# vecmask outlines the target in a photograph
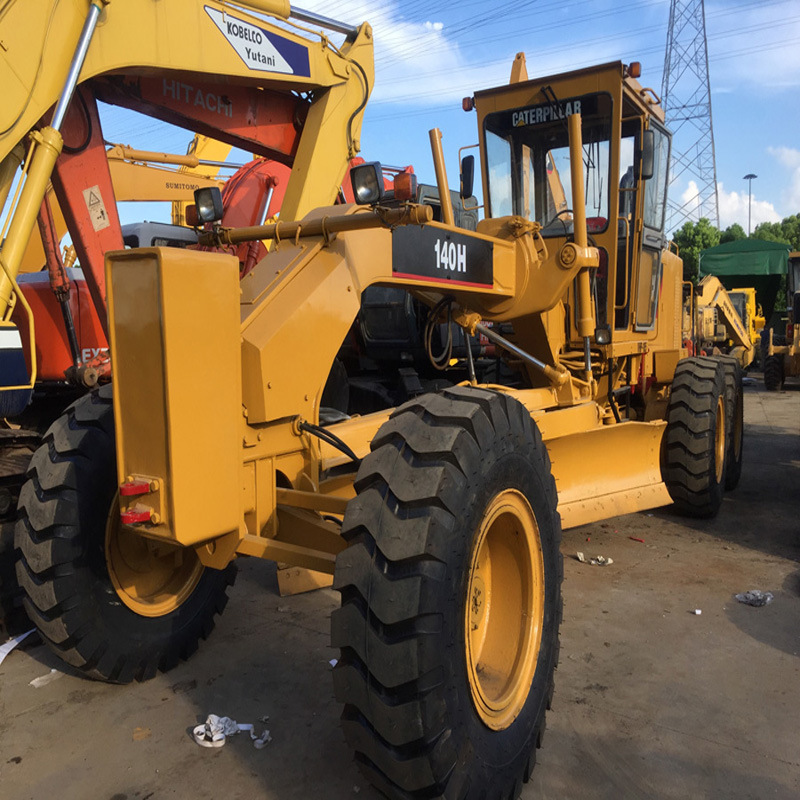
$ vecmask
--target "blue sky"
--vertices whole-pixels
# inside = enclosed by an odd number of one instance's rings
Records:
[[[631,0],[623,4],[612,0],[463,0],[457,4],[426,0],[302,0],[301,7],[353,24],[369,20],[375,33],[376,83],[366,114],[361,139],[363,157],[397,166],[413,164],[422,181],[434,182],[427,131],[434,126],[441,128],[451,186],[457,184],[458,147],[477,142],[476,115],[461,111],[461,98],[478,90],[507,82],[515,53],[525,51],[530,78],[613,60],[642,62],[642,84],[661,92],[670,0]],[[721,227],[737,222],[747,229],[748,195],[743,175],[753,172],[752,225],[800,213],[800,46],[800,2],[796,0],[720,0],[705,3]],[[190,135],[148,118],[132,130],[130,116],[119,109],[103,110],[105,138],[145,149],[184,151]],[[125,208],[124,221],[145,217],[168,220],[168,207]],[[691,197],[695,190],[685,182],[672,188],[674,199]]]

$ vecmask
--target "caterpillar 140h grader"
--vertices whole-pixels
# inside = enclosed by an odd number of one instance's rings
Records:
[[[638,66],[616,63],[530,81],[518,60],[509,85],[476,93],[464,106],[477,114],[485,210],[475,232],[455,227],[438,131],[431,135],[442,221],[433,222],[431,207],[414,203],[412,181],[403,177],[386,196],[378,163],[352,170],[355,204],[330,206],[358,141],[360,118],[372,80],[370,29],[347,29],[344,47],[309,40],[243,9],[214,2],[92,1],[82,32],[78,1],[51,6],[64,40],[80,41],[71,63],[66,47],[24,72],[9,49],[0,54],[14,112],[4,139],[4,155],[33,129],[27,178],[2,251],[4,304],[15,298],[15,259],[32,226],[60,147],[59,126],[79,76],[82,90],[129,100],[166,85],[177,103],[201,79],[210,80],[199,100],[224,114],[235,85],[245,86],[295,122],[296,138],[271,139],[269,145],[294,165],[278,224],[224,229],[215,197],[198,197],[198,216],[212,225],[202,238],[209,248],[269,240],[269,253],[241,280],[235,256],[155,247],[108,253],[105,277],[114,383],[76,402],[49,429],[22,490],[16,539],[27,610],[52,650],[90,677],[121,683],[149,678],[191,654],[224,607],[237,556],[266,558],[333,574],[343,602],[332,618],[332,641],[342,652],[333,676],[345,733],[365,774],[390,797],[514,798],[531,772],[552,698],[561,614],[561,528],[672,503],[682,513],[710,517],[736,482],[741,462],[741,393],[733,361],[685,356],[680,259],[666,248],[664,213],[670,140],[656,97],[637,82]],[[323,388],[367,288],[402,287],[429,311],[423,343],[438,366],[449,366],[457,350],[433,353],[434,329],[446,345],[477,335],[491,344],[504,367],[491,372],[464,346],[461,357],[467,381],[361,417],[332,413],[321,404]],[[239,3],[286,21],[300,13],[277,0]],[[470,195],[470,158],[462,163],[462,195]],[[9,6],[21,31],[29,12]],[[51,123],[36,125],[56,102]]]

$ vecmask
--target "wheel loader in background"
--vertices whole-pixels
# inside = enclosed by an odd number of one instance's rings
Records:
[[[765,344],[763,371],[765,388],[770,391],[777,391],[783,387],[786,377],[795,377],[800,375],[800,252],[790,252],[789,257],[789,268],[787,280],[787,298],[788,320],[786,326],[785,343],[780,344],[775,341],[774,329],[770,328]]]
[[[237,556],[266,558],[332,573],[343,602],[332,618],[332,643],[342,651],[333,676],[345,733],[362,771],[392,797],[516,797],[534,765],[552,695],[561,613],[560,529],[673,502],[680,513],[711,517],[736,481],[741,452],[741,393],[734,360],[685,356],[680,258],[667,250],[663,229],[670,138],[656,97],[637,82],[639,65],[615,63],[529,81],[517,61],[511,84],[476,93],[464,106],[477,112],[485,214],[473,232],[455,226],[438,130],[430,133],[442,216],[415,202],[410,179],[399,179],[386,197],[379,164],[368,162],[351,171],[355,204],[323,205],[301,214],[311,180],[327,175],[316,196],[337,188],[357,141],[359,121],[371,83],[369,27],[349,31],[346,49],[308,42],[236,8],[188,3],[111,2],[95,33],[100,1],[90,11],[61,97],[49,81],[13,96],[30,96],[13,135],[22,137],[57,99],[53,123],[34,136],[47,143],[29,160],[27,181],[0,258],[8,283],[6,298],[16,297],[14,236],[28,236],[59,147],[59,123],[78,77],[103,86],[105,69],[126,74],[120,85],[152,72],[155,56],[169,53],[170,69],[200,73],[221,32],[231,49],[230,73],[264,66],[251,52],[255,41],[291,41],[293,64],[334,64],[336,77],[314,92],[301,131],[280,222],[237,229],[221,226],[219,197],[198,193],[197,209],[208,248],[269,240],[271,249],[240,282],[237,257],[156,247],[108,253],[105,268],[114,383],[77,401],[49,430],[20,498],[18,574],[30,616],[53,651],[90,677],[121,683],[148,678],[191,655],[223,607]],[[327,377],[359,311],[362,294],[372,286],[402,287],[428,309],[422,343],[435,365],[464,369],[466,381],[363,416],[332,414],[320,403]],[[489,341],[504,364],[496,371],[454,344],[472,334]],[[246,3],[285,20],[298,13],[282,3]],[[79,36],[73,7],[58,7],[61,30]],[[462,165],[462,195],[470,195],[470,161]],[[286,95],[309,81],[285,74]],[[167,32],[180,22],[182,37],[167,47]],[[434,331],[445,329],[443,352],[434,351]],[[151,34],[130,45],[133,24]],[[553,169],[568,183],[553,192]],[[176,87],[197,79],[175,76]]]

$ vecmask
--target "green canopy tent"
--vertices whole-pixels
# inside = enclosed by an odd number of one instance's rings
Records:
[[[699,266],[699,276],[716,275],[727,289],[754,287],[766,319],[769,320],[774,310],[782,276],[788,273],[789,245],[757,239],[745,239],[726,243],[701,251]]]

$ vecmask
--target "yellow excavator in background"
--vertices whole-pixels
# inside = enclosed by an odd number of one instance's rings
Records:
[[[529,80],[519,57],[510,84],[478,92],[464,104],[477,115],[485,216],[472,231],[456,226],[438,129],[430,132],[441,220],[416,200],[413,176],[400,172],[388,193],[377,161],[351,169],[354,204],[333,205],[348,162],[358,148],[359,124],[372,82],[370,26],[350,27],[324,20],[347,37],[342,48],[300,37],[244,10],[247,5],[286,20],[309,16],[280,2],[207,3],[92,0],[82,30],[74,5],[52,4],[36,17],[18,3],[4,7],[29,45],[52,14],[64,39],[40,80],[11,39],[0,63],[13,111],[1,154],[10,152],[55,102],[52,123],[31,134],[37,142],[1,259],[12,299],[20,249],[30,233],[61,143],[59,129],[75,86],[91,118],[91,96],[151,108],[155,95],[224,117],[236,82],[254,89],[287,124],[271,151],[293,166],[279,223],[224,228],[219,192],[201,189],[195,199],[205,247],[215,248],[269,240],[270,251],[240,280],[239,260],[229,255],[158,247],[109,252],[105,270],[114,383],[77,401],[51,426],[20,496],[17,572],[31,617],[52,651],[90,677],[121,683],[148,678],[190,656],[224,607],[237,556],[256,556],[333,574],[343,604],[332,616],[332,640],[342,653],[333,674],[345,735],[367,777],[389,797],[516,798],[534,766],[553,692],[562,611],[560,529],[669,503],[686,515],[712,517],[737,481],[741,462],[741,388],[733,359],[688,356],[682,319],[682,263],[666,246],[664,228],[670,140],[656,96],[638,82],[640,65],[615,63]],[[429,365],[445,379],[438,392],[415,394],[401,406],[352,416],[323,404],[324,388],[344,342],[352,336],[363,293],[374,288],[402,288],[411,295]],[[105,226],[101,195],[90,186],[82,199],[91,225]],[[565,210],[556,212],[549,164],[563,174]],[[475,160],[461,164],[461,196],[471,196]],[[475,337],[494,347],[491,359],[472,352]]]
[[[691,340],[694,351],[698,353],[729,355],[737,361],[742,369],[746,369],[754,360],[765,320],[757,311],[755,303],[755,289],[749,288],[734,290],[726,290],[718,278],[707,274],[696,287],[686,284],[684,315],[690,318],[684,322],[692,331]]]
[[[138,150],[117,143],[106,150],[116,202],[169,202],[172,206],[172,219],[174,225],[186,225],[183,208],[193,202],[194,191],[200,188],[216,186],[221,190],[225,180],[215,177],[225,159],[218,160],[202,159],[195,154],[182,155]],[[19,269],[20,273],[38,272],[47,264],[47,258],[39,231],[34,229],[26,247]],[[51,184],[47,190],[46,199],[52,210],[56,241],[60,242],[69,230]],[[238,165],[225,165],[229,168],[234,168]],[[232,148],[226,147],[225,155]]]
[[[196,163],[185,163],[179,167],[179,171],[183,177],[207,179],[213,178],[229,156],[232,146],[207,136],[195,134],[188,147],[186,155],[197,160]],[[171,220],[173,225],[186,225],[186,208],[193,203],[193,199],[174,200],[172,204]]]

